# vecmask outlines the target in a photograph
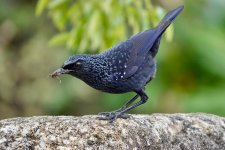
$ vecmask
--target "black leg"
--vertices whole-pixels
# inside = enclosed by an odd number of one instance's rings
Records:
[[[137,95],[136,95],[125,104],[120,108],[114,111],[110,112],[101,112],[97,115],[101,115],[106,116],[106,117],[111,115],[117,112],[120,112],[124,110],[125,109],[139,97],[138,93]]]
[[[110,115],[105,115],[105,117],[104,118],[100,118],[100,119],[105,120],[109,120],[109,122],[112,122],[118,118],[122,118],[126,119],[129,118],[129,115],[128,115],[124,113],[140,105],[145,103],[147,101],[148,97],[145,93],[143,89],[139,91],[137,91],[137,95],[129,101],[122,107],[120,107],[122,108],[118,110],[120,111],[115,111],[109,114]],[[128,107],[128,105],[129,105],[136,99],[137,99],[138,96],[142,97],[140,98],[142,99],[138,102]]]
[[[125,104],[119,109],[117,110],[121,111],[125,109],[139,97],[138,93],[137,95],[136,95]]]
[[[123,113],[124,113],[136,107],[138,107],[138,106],[143,104],[147,102],[148,97],[144,91],[145,90],[142,90],[138,92],[139,96],[140,94],[141,100],[134,104],[129,107],[128,107],[125,109],[120,112]]]

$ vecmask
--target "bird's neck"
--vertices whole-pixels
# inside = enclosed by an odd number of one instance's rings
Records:
[[[79,78],[91,86],[95,88],[98,88],[94,86],[97,86],[99,84],[104,84],[106,79],[108,75],[107,67],[108,69],[108,61],[103,58],[101,58],[97,56],[94,57],[90,58],[91,59],[87,62],[89,63],[88,66],[89,66],[88,71],[82,72],[82,74],[79,74],[78,77]]]

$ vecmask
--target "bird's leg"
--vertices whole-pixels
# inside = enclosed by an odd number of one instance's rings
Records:
[[[120,112],[124,110],[125,109],[139,97],[138,93],[137,95],[136,95],[126,103],[120,108],[111,112],[101,112],[97,115],[102,115],[107,117],[118,112]]]
[[[138,94],[136,95],[125,104],[123,106],[117,110],[115,111],[119,112],[125,109],[126,108],[132,103],[140,96]]]
[[[120,113],[124,113],[136,107],[138,107],[138,106],[143,104],[147,102],[148,97],[144,91],[143,89],[137,92],[140,96],[141,98],[141,100],[134,104],[129,107],[128,107],[120,112]]]
[[[145,103],[147,101],[148,97],[145,93],[143,89],[139,91],[137,91],[138,94],[141,98],[141,100],[134,104],[130,106],[125,108],[122,110],[118,112],[113,113],[108,116],[105,116],[105,118],[99,118],[105,120],[109,120],[109,122],[112,122],[118,118],[121,118],[126,119],[130,116],[124,113],[140,105]]]

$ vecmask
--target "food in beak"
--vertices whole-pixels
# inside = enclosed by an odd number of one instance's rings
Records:
[[[61,74],[65,74],[73,70],[62,69],[64,68],[60,68],[56,70],[52,73],[48,75],[53,78],[60,76]]]

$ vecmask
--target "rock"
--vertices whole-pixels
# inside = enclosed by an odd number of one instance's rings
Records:
[[[200,113],[194,113],[192,114],[164,114],[142,115],[134,115],[129,119],[126,120],[122,119],[118,119],[112,123],[107,122],[109,121],[98,120],[96,116],[84,116],[80,117],[64,116],[44,116],[21,118],[6,119],[0,121],[0,149],[39,149],[43,150],[48,149],[57,149],[61,150],[84,149],[88,150],[97,149],[101,150],[106,149],[119,149],[123,150],[130,149],[136,150],[143,149],[150,150],[148,149],[161,150],[189,150],[187,149],[196,150],[200,149],[209,150],[221,150],[225,149],[225,118],[213,115]]]

